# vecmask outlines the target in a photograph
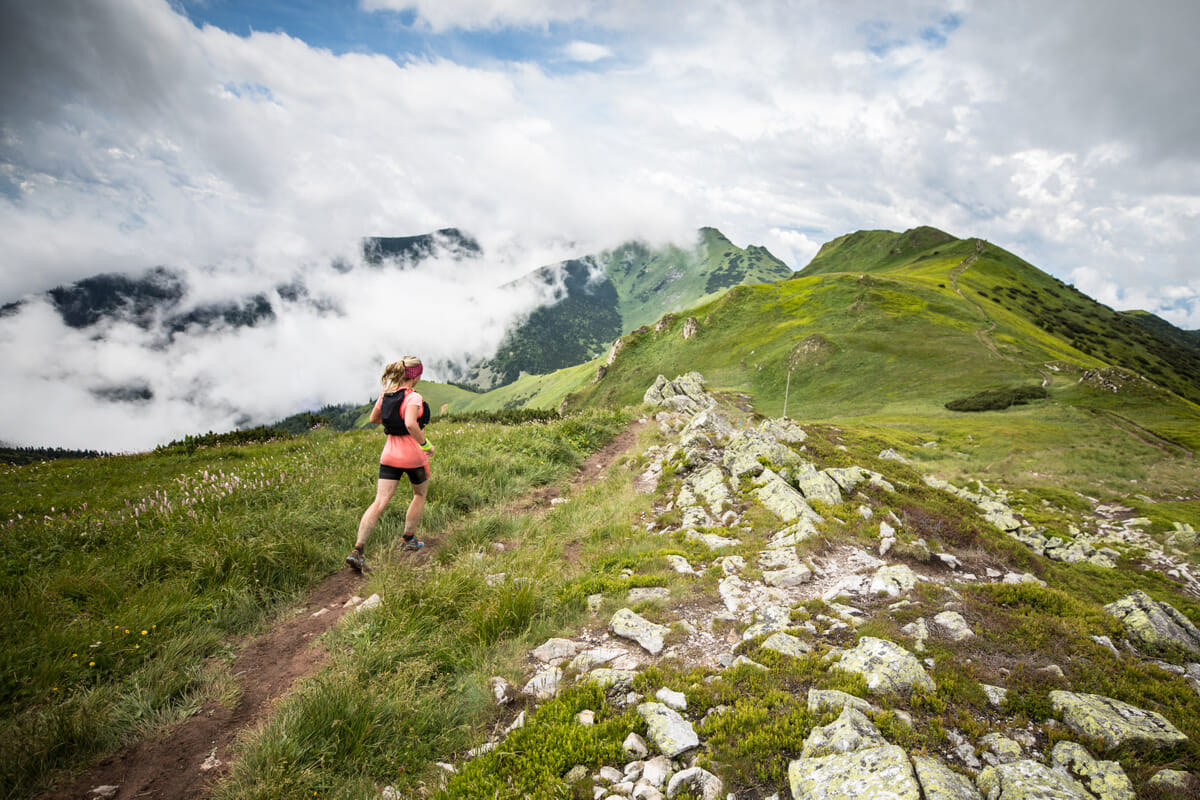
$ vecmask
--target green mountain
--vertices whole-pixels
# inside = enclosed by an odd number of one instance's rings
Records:
[[[495,355],[474,367],[463,382],[486,390],[513,383],[523,374],[544,374],[586,361],[605,352],[615,339],[668,313],[687,309],[735,285],[768,283],[792,276],[792,270],[763,247],[738,248],[715,228],[702,228],[697,245],[689,250],[672,245],[660,248],[634,242],[594,255],[539,269],[522,280],[553,286],[561,280],[562,296],[557,302],[539,307],[507,334]]]

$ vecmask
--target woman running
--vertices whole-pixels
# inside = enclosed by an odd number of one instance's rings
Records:
[[[376,498],[361,517],[354,548],[344,561],[359,573],[366,569],[364,550],[367,541],[396,490],[402,476],[407,476],[413,489],[413,498],[407,509],[401,550],[418,550],[425,544],[415,537],[425,503],[428,488],[429,458],[434,452],[433,445],[425,438],[423,426],[429,420],[423,398],[414,389],[424,369],[420,359],[414,356],[407,356],[386,366],[380,382],[385,388],[371,411],[370,421],[375,424],[383,424],[388,435],[381,455]]]

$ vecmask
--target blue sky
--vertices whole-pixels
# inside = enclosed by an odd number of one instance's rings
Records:
[[[984,3],[977,0],[661,0],[357,0],[250,2],[227,0],[0,0],[0,305],[101,272],[138,272],[162,264],[187,274],[191,304],[263,292],[355,255],[363,235],[413,235],[455,225],[479,239],[489,261],[465,292],[463,277],[433,269],[405,341],[447,360],[493,346],[513,305],[493,288],[537,267],[632,240],[689,242],[700,226],[716,226],[739,245],[763,245],[798,270],[825,241],[855,230],[932,226],[997,243],[1116,309],[1147,309],[1182,327],[1200,330],[1200,106],[1194,102],[1194,76],[1200,74],[1200,4],[1185,0]],[[78,341],[32,298],[20,316],[0,318],[0,380],[15,387],[0,418],[35,419],[68,375],[84,386],[140,379],[165,399],[159,433],[192,407],[179,387],[205,386],[210,398],[185,431],[220,427],[239,409],[267,419],[300,396],[338,403],[356,376],[373,373],[375,352],[347,355],[376,325],[367,312],[307,344],[326,321],[281,319],[258,350],[223,342],[188,342],[187,358],[122,328]],[[376,308],[368,289],[325,286],[348,310]],[[455,313],[489,324],[444,329]],[[265,396],[254,384],[266,373],[282,388]],[[98,428],[123,429],[117,410]]]

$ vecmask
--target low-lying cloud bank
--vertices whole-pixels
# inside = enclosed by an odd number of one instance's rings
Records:
[[[285,274],[245,273],[235,268],[177,272],[183,286],[199,288],[156,306],[123,309],[94,321],[64,322],[61,306],[47,294],[32,295],[0,320],[0,346],[7,355],[0,363],[0,440],[15,445],[57,446],[117,451],[145,449],[187,434],[271,422],[301,410],[342,402],[366,402],[376,396],[382,365],[405,354],[417,354],[427,362],[426,378],[444,381],[471,358],[493,353],[505,330],[531,308],[552,298],[553,286],[512,280],[554,254],[524,252],[505,259],[452,257],[442,253],[414,264],[369,264],[358,257],[299,267]],[[237,325],[218,315],[195,312],[206,307],[235,310]]]

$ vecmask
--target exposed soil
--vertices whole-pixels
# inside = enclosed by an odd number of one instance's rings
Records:
[[[102,796],[92,791],[99,787],[117,787],[116,792],[105,796],[118,800],[196,800],[207,797],[220,778],[227,774],[235,740],[240,732],[265,722],[277,701],[301,678],[316,672],[325,662],[327,654],[316,641],[349,611],[348,602],[366,578],[346,568],[326,577],[296,609],[295,613],[263,634],[246,640],[229,671],[239,681],[240,697],[232,709],[214,701],[158,739],[140,741],[102,760],[70,781],[40,796],[38,800],[77,800]],[[594,481],[609,465],[633,446],[642,423],[635,422],[585,461],[569,484],[571,490]],[[517,512],[545,511],[562,490],[556,485],[538,489],[513,509]],[[426,547],[414,553],[396,554],[427,562],[438,541],[425,536]]]

